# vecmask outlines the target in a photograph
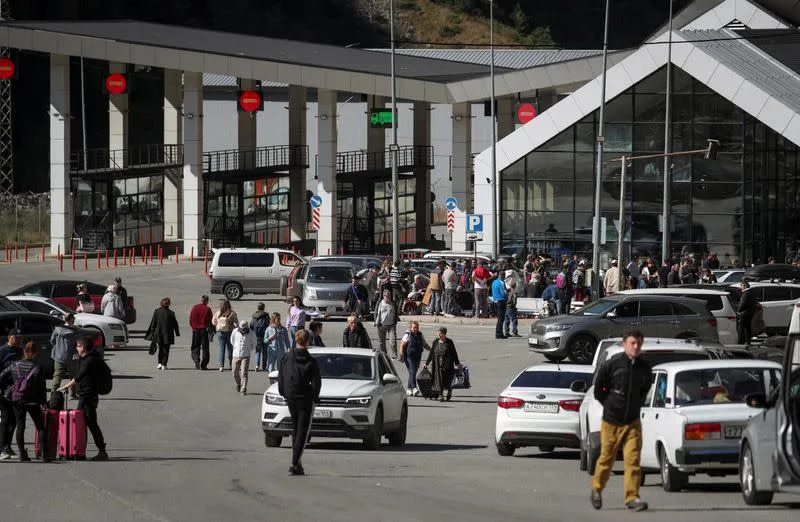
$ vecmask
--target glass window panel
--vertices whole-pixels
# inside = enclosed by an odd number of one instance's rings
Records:
[[[255,195],[255,188],[256,184],[255,181],[245,181],[242,183],[243,191],[243,197],[251,197]]]
[[[696,182],[740,182],[742,178],[742,170],[741,155],[735,154],[730,155],[720,154],[716,160],[706,160],[699,156],[693,159],[692,166],[693,180]]]
[[[576,134],[575,151],[588,151],[593,152],[595,147],[596,139],[596,129],[594,123],[578,123],[576,126]]]
[[[572,210],[572,201],[574,194],[572,182],[558,182],[537,180],[527,182],[527,204],[526,209],[529,211],[547,211]]]
[[[674,212],[689,212],[690,201],[690,195],[691,185],[688,183],[679,183],[673,182],[671,185],[670,197],[672,210]]]
[[[125,185],[124,194],[134,194],[138,193],[138,184],[136,178],[125,179]]]
[[[706,148],[708,139],[715,139],[720,142],[719,149],[719,153],[729,153],[733,152],[738,153],[742,151],[743,138],[741,125],[719,124],[699,124],[695,123],[693,127],[693,147],[696,149]]]
[[[151,185],[150,180],[152,179],[148,176],[149,177],[144,177],[138,178],[138,184],[139,192],[150,192],[151,190]]]
[[[632,234],[632,241],[638,246],[639,243],[653,243],[660,242],[661,234],[659,227],[660,219],[661,215],[654,213],[634,213],[630,218],[629,224]]]
[[[699,250],[716,252],[720,256],[727,254],[738,255],[738,249],[737,245],[741,239],[739,229],[737,225],[740,221],[740,216],[728,214],[729,215],[695,215],[692,230],[694,247]]]
[[[657,182],[637,181],[633,183],[633,211],[656,212],[662,212],[663,208],[663,182]]]
[[[150,176],[150,190],[154,192],[162,192],[164,188],[164,175]]]
[[[525,234],[525,213],[521,211],[504,211],[502,214],[502,226],[503,236],[506,237],[522,238]]]
[[[573,154],[565,152],[531,152],[527,157],[526,163],[527,175],[528,180],[540,180],[544,179],[563,180],[572,180],[574,175]]]
[[[549,213],[533,212],[527,212],[526,226],[527,238],[533,241],[532,248],[536,251],[550,252],[554,249],[571,248],[571,244],[574,226],[574,217],[572,212],[553,212]]]
[[[593,180],[595,177],[595,171],[596,167],[595,162],[595,155],[591,153],[575,153],[575,178],[578,180]]]
[[[664,124],[656,123],[637,123],[634,127],[634,136],[635,140],[634,145],[636,151],[640,153],[662,153],[664,148]]]
[[[592,212],[579,212],[576,210],[574,217],[574,240],[577,242],[587,242],[591,244],[592,240],[593,214]],[[609,237],[617,232],[612,232],[613,224],[606,222],[606,229],[607,240],[611,238]],[[585,210],[589,210],[589,208],[585,208]]]
[[[680,214],[672,213],[670,217],[671,241],[673,242],[673,250],[677,250],[683,246],[675,243],[685,243],[690,240],[691,226],[691,217],[687,214]]]
[[[502,200],[503,210],[524,210],[525,202],[525,185],[523,181],[516,181],[504,180],[502,184],[502,190],[503,196]]]
[[[636,182],[645,182],[650,183],[663,181],[663,176],[662,174],[664,158],[651,158],[636,160],[633,163],[633,168],[628,171],[633,170],[633,174]]]
[[[525,172],[525,164],[524,158],[514,163],[510,166],[502,171],[501,175],[503,180],[523,180]]]
[[[632,95],[628,94],[622,94],[617,97],[606,104],[604,116],[607,122],[632,122]]]
[[[541,151],[574,151],[574,127],[571,127],[563,131],[538,148]]]
[[[575,193],[574,200],[574,207],[577,211],[584,210],[588,211],[593,209],[594,195],[594,183],[590,182],[579,182],[574,184],[574,189]],[[568,203],[563,210],[567,210],[570,206]]]
[[[604,129],[605,139],[605,143],[604,147],[605,151],[611,153],[615,152],[630,153],[632,144],[632,126],[629,124],[607,124]]]
[[[671,178],[673,182],[691,182],[692,166],[692,161],[690,157],[682,156],[684,157],[672,157],[669,165]]]
[[[692,91],[693,77],[678,67],[672,66],[672,73],[673,93],[689,93]]]
[[[666,68],[664,67],[639,82],[635,87],[635,93],[664,93],[666,90]]]
[[[663,94],[636,94],[634,101],[634,115],[635,121],[654,122],[663,122],[665,117],[666,105],[666,96]]]
[[[694,97],[694,103],[693,120],[698,123],[741,123],[743,118],[741,110],[727,100],[716,94],[706,95],[696,94]]]
[[[711,214],[740,213],[742,209],[742,200],[741,183],[694,183],[692,189],[694,214]]]
[[[692,94],[673,94],[672,99],[672,121],[676,123],[685,122],[692,122]]]

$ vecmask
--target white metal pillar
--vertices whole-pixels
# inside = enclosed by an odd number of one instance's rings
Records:
[[[465,234],[466,234],[465,214],[473,209],[473,194],[472,143],[472,123],[471,104],[467,103],[452,104],[452,152],[451,161],[452,195],[457,199],[459,210],[456,214],[455,230],[453,234],[452,249],[458,251],[466,250]]]
[[[202,73],[190,72],[184,72],[183,99],[183,132],[184,154],[183,181],[183,247],[184,255],[188,255],[193,247],[196,254],[202,251],[203,235],[203,94]]]
[[[433,216],[431,210],[431,171],[426,168],[420,168],[415,173],[416,184],[415,188],[416,194],[415,198],[416,210],[416,242],[427,241],[431,238],[431,225]],[[424,102],[413,102],[413,141],[416,164],[427,163],[427,159],[416,155],[426,154],[431,144],[431,104]],[[406,243],[413,243],[407,239]],[[431,151],[431,160],[434,158]]]
[[[321,255],[337,253],[338,239],[336,205],[336,165],[337,143],[337,91],[318,89],[318,171],[317,194],[322,197],[322,205],[320,209],[320,228],[317,233],[317,253]]]
[[[497,98],[498,111],[497,112],[497,131],[498,139],[502,139],[512,133],[516,127],[516,101],[513,95]]]
[[[257,111],[251,112],[239,110],[237,99],[238,121],[238,149],[240,152],[240,158],[239,167],[245,169],[250,169],[255,167],[254,161],[255,157],[253,152],[243,153],[241,151],[254,151],[257,146]],[[239,84],[242,91],[256,89],[256,81],[251,79],[239,79]]]
[[[128,166],[128,128],[129,104],[128,89],[124,93],[116,95],[109,93],[109,147],[111,151],[117,151],[112,153],[110,157],[110,168],[124,168]],[[109,62],[109,74],[118,73],[125,75],[127,71],[126,64],[115,62]]]
[[[182,110],[182,70],[164,69],[164,95],[163,110],[164,132],[163,141],[164,145],[181,144],[183,140],[181,108]],[[180,195],[182,188],[181,171],[177,169],[169,169],[165,172],[164,195],[164,208],[165,240],[177,240],[180,236],[180,232],[182,228],[182,201]]]
[[[300,167],[290,170],[290,217],[291,241],[304,241],[306,237],[308,208],[306,197],[307,184],[306,179],[306,168]],[[288,90],[289,130],[289,143],[290,147],[304,148],[307,144],[307,91],[306,87],[290,85]],[[301,160],[300,149],[293,156],[297,161]]]
[[[50,181],[51,207],[50,218],[51,254],[68,252],[73,229],[72,222],[69,172],[70,144],[70,56],[51,54],[50,59]]]

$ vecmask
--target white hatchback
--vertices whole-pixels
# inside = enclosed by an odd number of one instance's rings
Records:
[[[512,456],[518,447],[537,446],[542,451],[552,451],[557,447],[580,448],[578,409],[584,394],[570,390],[575,382],[583,382],[583,389],[587,387],[592,374],[592,367],[587,365],[542,364],[525,368],[501,393],[497,402],[495,440],[498,453],[502,456]]]

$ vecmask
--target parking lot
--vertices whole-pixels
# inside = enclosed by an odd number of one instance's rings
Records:
[[[137,337],[128,349],[107,354],[116,378],[112,394],[101,399],[99,414],[111,459],[108,463],[64,462],[53,464],[2,462],[0,504],[4,520],[471,520],[617,520],[620,516],[672,521],[680,517],[702,520],[795,520],[797,514],[786,506],[794,498],[777,494],[773,506],[757,509],[745,507],[735,478],[694,478],[687,492],[664,493],[657,475],[649,475],[641,493],[652,509],[644,514],[622,514],[622,476],[613,476],[604,495],[606,508],[596,513],[589,504],[589,475],[578,470],[578,451],[542,453],[533,448],[519,450],[514,457],[499,457],[493,439],[497,394],[521,368],[544,359],[528,354],[526,337],[495,341],[493,326],[454,326],[450,332],[463,362],[471,367],[472,389],[456,390],[449,404],[410,398],[409,429],[406,447],[364,451],[358,441],[312,440],[304,458],[306,477],[289,477],[290,451],[286,439],[281,448],[265,449],[258,415],[267,375],[252,373],[247,397],[236,394],[230,372],[196,371],[189,357],[188,310],[209,287],[200,263],[57,274],[55,264],[3,266],[0,294],[39,279],[59,277],[105,283],[119,274],[130,295],[135,296],[139,319],[131,330],[144,330],[161,297],[170,296],[181,327],[181,336],[172,351],[169,371],[157,371],[155,358],[147,355],[146,342]],[[339,342],[344,322],[325,322],[322,336],[329,346]],[[250,298],[232,303],[240,318],[249,318],[260,298]],[[268,312],[286,313],[286,305],[273,296],[265,300]],[[434,327],[422,324],[427,338],[433,338]],[[212,344],[212,367],[218,348]],[[404,380],[405,366],[396,364]],[[26,440],[34,439],[31,426]],[[367,327],[375,341],[375,329]],[[89,454],[96,452],[90,441]]]

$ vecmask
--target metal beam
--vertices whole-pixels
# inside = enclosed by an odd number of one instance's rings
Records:
[[[0,195],[13,194],[14,184],[13,132],[12,117],[12,95],[11,80],[1,80],[0,85]],[[11,21],[10,0],[0,0],[0,22]],[[0,56],[7,58],[10,57],[10,48],[3,46],[0,50]]]

